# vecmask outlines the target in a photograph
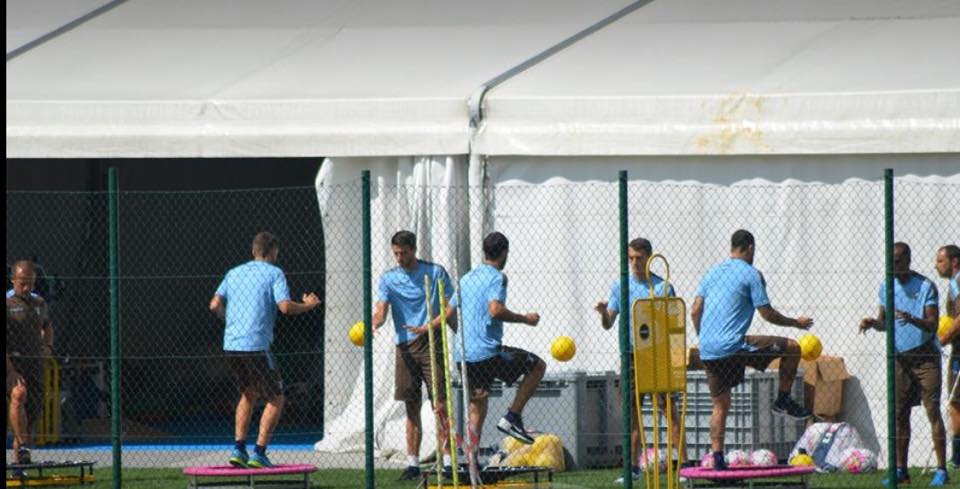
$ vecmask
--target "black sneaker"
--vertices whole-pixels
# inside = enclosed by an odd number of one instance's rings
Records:
[[[27,448],[20,448],[18,451],[19,464],[31,464],[31,451]]]
[[[714,462],[713,466],[713,470],[722,471],[727,470],[728,468],[723,452],[713,452],[713,458]]]
[[[806,408],[795,401],[789,396],[783,395],[775,402],[771,409],[772,413],[775,415],[788,417],[797,420],[805,420],[811,417],[812,413]]]
[[[420,478],[421,474],[420,468],[416,466],[407,466],[401,474],[397,480],[398,482],[416,480]]]
[[[522,443],[529,445],[533,444],[535,440],[525,431],[521,417],[519,415],[515,416],[512,422],[509,418],[509,413],[507,415],[501,418],[497,424],[497,429],[502,432],[516,439]]]

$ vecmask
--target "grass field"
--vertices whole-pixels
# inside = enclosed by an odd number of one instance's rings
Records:
[[[123,488],[166,489],[184,489],[187,481],[179,469],[124,469],[123,474]],[[620,471],[613,469],[585,470],[555,474],[553,487],[557,489],[596,488],[618,487],[611,482],[620,475]],[[877,472],[870,474],[859,475],[839,474],[816,474],[812,476],[811,487],[836,489],[853,488],[874,488],[881,487],[880,481],[885,477],[884,473]],[[365,486],[364,471],[351,469],[328,469],[313,474],[310,485],[315,489],[354,489]],[[400,483],[395,480],[399,476],[400,470],[378,470],[375,474],[377,488],[414,488],[417,484],[410,482]],[[95,470],[97,481],[93,488],[104,489],[112,487],[110,468]],[[924,487],[929,485],[931,475],[921,476],[920,469],[913,469],[911,487]],[[951,474],[954,483],[960,482],[960,473],[955,471]],[[665,488],[666,484],[662,482],[660,486]]]

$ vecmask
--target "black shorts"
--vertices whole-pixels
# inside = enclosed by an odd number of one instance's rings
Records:
[[[493,380],[499,379],[509,386],[522,376],[530,372],[542,360],[537,355],[518,348],[503,346],[495,356],[479,362],[467,362],[467,373],[472,399],[482,398],[487,396]],[[462,368],[462,363],[457,366]]]
[[[24,380],[27,392],[25,408],[28,422],[31,426],[39,419],[42,413],[42,408],[44,396],[44,390],[42,368],[41,360],[34,358],[27,359],[19,356],[11,356],[10,360],[16,370]],[[6,384],[6,393],[9,399],[10,393],[14,386],[13,384]]]
[[[274,358],[269,351],[261,352],[248,352],[226,351],[227,360],[235,376],[241,392],[249,388],[253,389],[263,398],[271,400],[284,393],[284,387],[282,379]]]
[[[715,360],[703,360],[706,372],[709,389],[712,397],[717,397],[731,390],[745,380],[745,370],[747,366],[763,372],[776,359],[784,356],[790,340],[786,338],[774,336],[746,336],[745,342],[752,346],[755,350],[742,350],[730,356]]]

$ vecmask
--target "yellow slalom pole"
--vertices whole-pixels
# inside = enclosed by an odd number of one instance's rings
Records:
[[[638,328],[633,328],[634,338],[634,350],[633,354],[634,372],[633,383],[635,416],[637,417],[638,432],[640,440],[640,453],[633,453],[631,463],[638,463],[639,458],[645,455],[647,448],[647,442],[645,434],[645,427],[643,421],[641,400],[643,395],[639,392],[639,378],[640,374],[639,361],[637,353],[637,346],[640,340]],[[645,487],[650,487],[650,478],[649,467],[645,467],[643,471],[644,473]]]
[[[431,388],[433,404],[430,410],[434,410],[435,424],[439,430],[440,425],[436,415],[435,406],[438,401],[438,396],[436,354],[432,324],[432,303],[430,279],[429,275],[425,275],[424,278],[427,323],[427,327],[431,372]],[[442,447],[438,435],[435,440],[436,446],[436,460],[438,487],[442,487]]]
[[[50,441],[55,443],[60,441],[60,405],[59,401],[60,397],[60,367],[56,359],[52,358],[48,361],[52,364],[53,388],[50,403],[52,416],[51,417],[51,428],[49,436]]]
[[[443,351],[446,408],[447,428],[449,436],[449,448],[451,453],[453,485],[455,489],[459,489],[459,479],[458,481],[459,467],[457,458],[456,437],[453,419],[452,400],[451,396],[452,390],[451,370],[449,361],[450,355],[450,350],[448,344],[448,336],[446,324],[446,303],[444,289],[444,283],[441,278],[438,282],[438,294],[440,298],[440,309],[439,313],[440,319],[441,336]]]
[[[43,380],[42,403],[42,409],[37,431],[36,444],[41,446],[46,444],[46,434],[48,430],[50,412],[49,407],[49,394],[52,388],[50,365],[45,358],[42,362],[42,376]]]

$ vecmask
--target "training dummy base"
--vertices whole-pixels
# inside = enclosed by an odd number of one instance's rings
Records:
[[[549,489],[551,485],[553,472],[545,467],[488,467],[480,471],[481,488],[540,489]],[[436,471],[423,471],[420,487],[430,489],[453,489],[452,471],[444,471],[442,486],[437,486]],[[460,487],[470,488],[469,467],[465,463],[459,467],[458,476]]]

